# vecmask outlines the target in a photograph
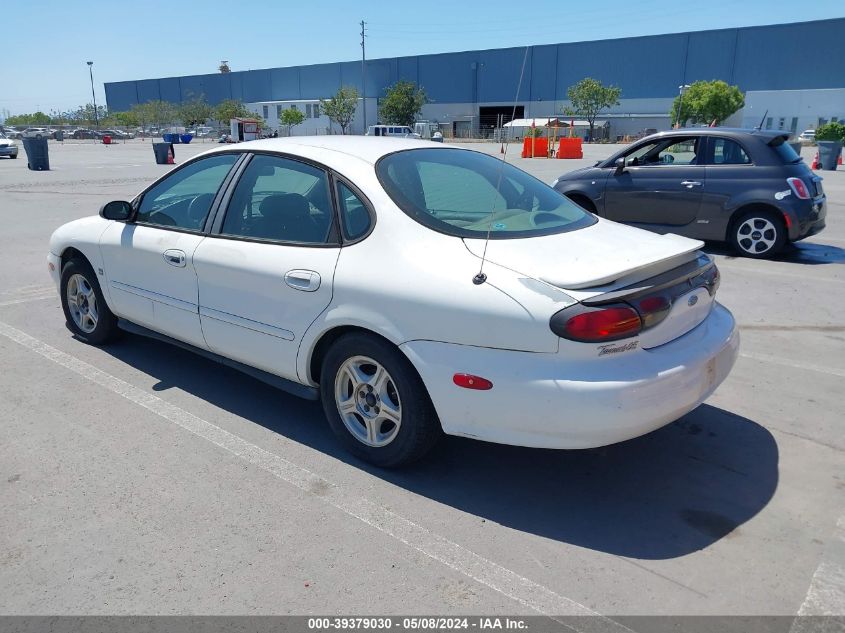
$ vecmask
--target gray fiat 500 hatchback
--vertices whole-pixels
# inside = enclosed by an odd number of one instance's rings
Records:
[[[825,226],[826,200],[821,181],[786,141],[790,135],[782,131],[693,128],[660,133],[641,139],[594,166],[565,174],[552,184],[555,188],[589,211],[606,218],[661,233],[674,233],[698,239],[729,242],[740,255],[758,258],[773,256],[788,242],[796,241],[820,232]]]

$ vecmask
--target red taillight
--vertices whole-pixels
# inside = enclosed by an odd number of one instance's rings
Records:
[[[642,321],[636,310],[628,305],[619,304],[604,306],[599,306],[592,308],[582,307],[579,312],[567,318],[566,310],[560,312],[553,316],[550,324],[553,331],[559,336],[572,340],[586,342],[600,342],[611,341],[629,337],[638,334],[642,328]]]
[[[459,387],[476,390],[490,390],[493,386],[492,382],[482,377],[474,375],[462,373],[456,373],[453,377],[453,383]]]
[[[643,298],[636,303],[639,312],[643,323],[643,328],[647,328],[655,326],[666,317],[671,309],[671,303],[669,299],[662,295],[654,295]]]
[[[795,177],[787,178],[787,182],[792,190],[796,197],[803,200],[810,199],[811,197],[809,190],[807,186],[802,179]]]

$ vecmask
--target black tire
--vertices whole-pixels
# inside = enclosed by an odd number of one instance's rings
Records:
[[[729,240],[734,250],[741,256],[758,259],[767,258],[777,255],[783,248],[787,238],[785,225],[782,218],[774,212],[763,209],[748,211],[737,217],[730,227]]]
[[[101,345],[112,341],[119,337],[120,331],[117,325],[117,319],[109,309],[104,298],[96,276],[87,261],[74,259],[66,263],[62,270],[60,285],[60,293],[62,306],[67,326],[76,337],[84,342],[94,345]],[[89,285],[95,296],[97,313],[96,324],[92,331],[86,332],[76,323],[72,315],[68,299],[68,281],[75,275],[81,275]]]
[[[392,344],[376,336],[365,333],[350,333],[339,338],[329,350],[322,364],[320,376],[320,389],[323,408],[331,429],[347,450],[368,463],[385,468],[406,465],[419,459],[430,451],[442,434],[441,426],[424,384],[409,360]],[[346,426],[339,411],[335,395],[336,379],[342,366],[349,360],[360,356],[367,357],[382,365],[389,375],[401,406],[401,422],[394,438],[384,446],[371,446],[358,439]],[[358,417],[362,427],[364,418]]]
[[[18,155],[17,154],[14,154],[10,155],[10,158],[13,159],[17,159],[18,157]]]

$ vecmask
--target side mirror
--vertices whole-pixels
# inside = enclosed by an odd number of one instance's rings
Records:
[[[624,172],[626,163],[624,157],[620,157],[615,160],[614,164],[616,168],[616,175],[620,174]]]
[[[134,212],[130,203],[125,201],[112,201],[102,206],[98,214],[104,219],[118,221],[126,221],[132,218]]]

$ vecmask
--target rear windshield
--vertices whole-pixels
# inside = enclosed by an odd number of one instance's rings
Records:
[[[779,136],[768,143],[785,164],[795,163],[801,160],[799,155],[795,151],[791,145],[785,142],[785,138]]]
[[[460,237],[485,238],[489,230],[492,240],[554,234],[586,227],[596,222],[595,218],[549,186],[498,158],[477,152],[450,148],[404,150],[384,157],[377,164],[377,174],[388,195],[404,212],[423,225],[443,233]]]

